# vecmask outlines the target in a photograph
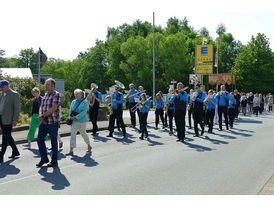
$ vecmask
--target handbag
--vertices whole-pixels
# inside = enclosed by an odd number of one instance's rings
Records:
[[[75,116],[79,113],[75,111],[77,109],[82,102],[83,101],[86,99],[82,99],[79,103],[75,109],[75,110],[74,109],[71,113],[71,117],[72,115]],[[69,117],[66,121],[67,126],[68,125],[72,125],[72,123],[73,119],[72,121]]]

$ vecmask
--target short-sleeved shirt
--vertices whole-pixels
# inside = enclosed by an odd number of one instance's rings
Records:
[[[47,124],[51,124],[58,123],[58,121],[60,121],[59,111],[59,107],[61,104],[61,97],[60,93],[54,90],[53,92],[49,94],[47,92],[45,95],[43,99],[42,98],[41,106],[41,110],[42,114],[43,114],[49,110],[55,104],[59,105],[58,106],[57,110],[53,112],[50,116],[47,117],[45,121]]]

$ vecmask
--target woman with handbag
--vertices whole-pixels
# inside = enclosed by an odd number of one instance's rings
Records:
[[[88,103],[86,99],[84,98],[85,94],[82,90],[78,89],[77,88],[74,92],[75,98],[72,102],[69,113],[69,119],[67,120],[67,124],[70,124],[70,120],[72,121],[71,126],[70,150],[70,152],[66,154],[67,156],[71,155],[72,157],[73,153],[73,150],[76,146],[76,136],[78,131],[79,131],[85,142],[88,146],[88,151],[86,152],[91,152],[92,147],[91,147],[89,138],[86,132],[86,123],[88,120],[87,114],[88,108]]]

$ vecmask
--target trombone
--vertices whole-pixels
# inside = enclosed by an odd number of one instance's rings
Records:
[[[141,111],[147,101],[148,101],[153,97],[149,97],[147,100],[142,102],[143,101],[141,101],[135,105],[135,106],[131,108],[131,112],[135,112],[136,111],[138,106],[139,106],[139,110]]]
[[[174,96],[176,97],[183,91],[187,90],[188,88],[189,87],[184,87],[184,88],[180,90],[176,89],[174,91]]]

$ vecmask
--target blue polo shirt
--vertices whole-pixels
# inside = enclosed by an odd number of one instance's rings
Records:
[[[196,101],[203,103],[205,99],[205,93],[200,90],[197,94],[197,98],[196,98]],[[199,98],[199,95],[201,95],[201,97]],[[202,94],[202,95],[201,94]]]
[[[233,108],[231,109],[237,108],[235,107],[237,104],[236,99],[234,98],[232,98],[229,102],[229,108]],[[235,106],[234,107],[234,105],[235,105]]]
[[[149,99],[145,104],[144,106],[140,112],[143,113],[148,113],[149,111],[151,106],[150,101]],[[147,108],[145,105],[146,105],[150,108]]]
[[[134,98],[139,96],[137,95],[133,97],[130,96],[136,94],[139,92],[135,89],[133,90],[128,91],[130,92],[130,93],[128,97],[129,101],[129,103],[135,103],[135,102]]]
[[[156,98],[154,105],[155,107],[158,103],[159,105],[155,108],[158,109],[162,109],[163,108],[165,104],[163,100],[161,99],[162,100],[157,100]],[[160,105],[161,105],[161,106],[160,107]]]
[[[176,97],[174,98],[179,98],[187,103],[185,104],[188,105],[188,98],[187,93],[185,90],[183,95],[183,92],[179,92],[181,93]]]
[[[206,109],[215,109],[216,108],[216,104],[215,106],[210,100],[207,104],[206,102]],[[217,103],[217,100],[215,95],[213,98],[210,99],[215,103]]]
[[[121,97],[121,98],[122,99],[118,100],[115,99],[117,98],[117,94],[119,93],[113,95],[113,100],[116,100],[115,102],[113,102],[112,106],[114,110],[117,110],[118,108],[118,104],[123,104],[124,102],[124,97],[122,93],[120,93]],[[108,101],[109,105],[111,102],[111,98],[109,98],[109,103]]]
[[[223,97],[220,96],[220,92],[218,92],[216,96],[217,101],[219,99],[218,105],[221,106],[229,106],[226,104],[226,100],[225,100],[226,98],[228,102],[230,98],[230,96],[229,92],[225,92]]]
[[[174,105],[174,102],[175,98],[173,94],[169,101],[169,103],[170,105],[173,104]],[[169,110],[174,110],[174,106],[173,106],[169,106],[168,109]],[[166,103],[167,103],[167,102],[166,101]]]

